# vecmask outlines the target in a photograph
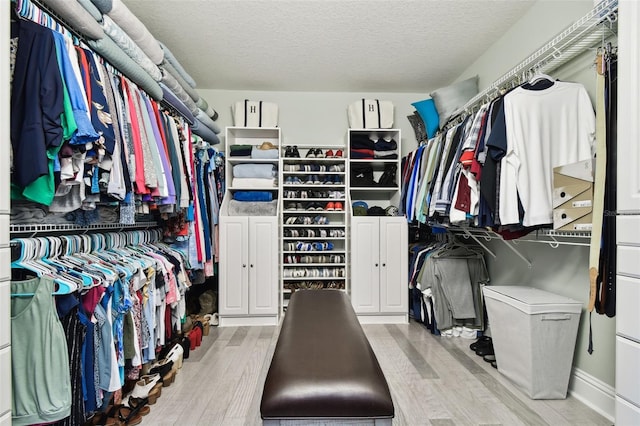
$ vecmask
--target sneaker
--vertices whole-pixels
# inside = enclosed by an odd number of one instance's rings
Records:
[[[342,211],[343,209],[343,204],[340,202],[335,202],[334,205],[336,211]],[[330,202],[329,204],[331,204]]]
[[[333,211],[336,210],[335,206],[333,202],[328,202],[325,207],[325,210],[329,211]]]
[[[285,210],[296,210],[296,204],[294,203],[285,203]]]
[[[317,158],[322,158],[324,155],[322,151],[323,150],[318,148],[314,151],[316,159]]]
[[[332,158],[334,154],[332,150],[330,149],[326,151],[325,158]]]
[[[343,156],[343,151],[341,150],[337,150],[335,153],[334,158],[342,158]]]
[[[316,158],[316,156],[315,149],[311,148],[310,148],[307,153],[306,152],[305,158]]]
[[[292,153],[291,157],[296,158],[300,158],[300,154],[296,145],[295,145],[290,149],[292,149]]]

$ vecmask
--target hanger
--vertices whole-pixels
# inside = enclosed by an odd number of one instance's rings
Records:
[[[531,75],[527,82],[531,85],[532,85],[542,80],[547,80],[551,82],[555,82],[555,79],[546,74],[545,74],[541,72],[541,68],[538,64],[537,66],[531,69],[530,71]]]

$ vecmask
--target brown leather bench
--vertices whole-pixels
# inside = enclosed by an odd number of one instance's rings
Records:
[[[264,386],[260,410],[264,424],[308,424],[312,421],[347,421],[351,422],[390,425],[394,414],[394,407],[386,380],[345,292],[338,290],[301,290],[294,293],[290,300]]]

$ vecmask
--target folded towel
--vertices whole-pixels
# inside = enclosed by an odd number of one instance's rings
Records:
[[[262,164],[249,163],[245,164],[241,164],[233,166],[233,177],[258,178],[272,178],[276,176],[276,167],[272,164]]]
[[[97,40],[104,37],[104,33],[101,27],[98,23],[86,9],[76,1],[60,0],[43,0],[43,2],[55,12],[69,25],[83,35],[90,39]]]
[[[233,178],[232,186],[235,188],[254,188],[252,187],[261,188],[272,188],[277,186],[277,182],[275,178],[239,178],[235,177],[237,178]]]
[[[106,14],[110,12],[113,6],[113,0],[91,0],[91,1],[95,6],[102,14]]]
[[[195,119],[193,125],[192,123],[191,129],[195,134],[203,138],[203,139],[211,144],[219,144],[220,142],[218,136],[200,121],[197,119]]]
[[[112,8],[107,14],[120,26],[149,58],[157,65],[161,64],[164,58],[164,54],[159,44],[146,27],[128,8],[121,0],[112,0]],[[67,1],[65,0],[56,0],[59,1]]]
[[[230,147],[230,151],[229,156],[232,157],[251,157],[252,145],[233,145],[231,146]]]
[[[158,42],[164,53],[165,58],[173,67],[192,88],[196,88],[196,83],[194,79],[186,72],[180,63],[171,52],[166,45],[159,41]]]
[[[188,83],[176,69],[166,59],[162,62],[161,66],[168,72],[173,76],[183,89],[196,104],[200,96],[196,90],[191,86]]]
[[[162,77],[160,70],[151,60],[135,43],[109,16],[105,15],[103,18],[102,27],[105,33],[130,57],[139,65],[156,81],[160,81]]]
[[[162,89],[157,82],[132,59],[117,46],[113,40],[107,36],[99,40],[87,40],[88,45],[109,62],[121,72],[146,92],[149,96],[158,101],[162,99],[163,95]]]
[[[217,134],[221,132],[221,130],[220,126],[216,123],[203,111],[199,109],[195,116],[200,121],[215,133]]]
[[[159,85],[161,87],[163,94],[163,98],[162,100],[172,107],[185,118],[190,125],[193,125],[195,121],[195,118],[189,109],[164,83],[160,82]]]
[[[91,0],[77,0],[79,4],[85,8],[89,13],[98,23],[102,22],[103,15],[102,13],[95,5]]]
[[[275,216],[277,213],[277,200],[269,201],[246,201],[230,200],[229,204],[228,213],[232,216]]]
[[[179,99],[184,103],[194,116],[198,113],[199,109],[195,103],[173,76],[168,72],[161,67],[162,77],[161,82],[165,84],[176,96]]]
[[[260,149],[254,146],[251,151],[251,157],[254,159],[279,159],[279,149]]]
[[[273,201],[273,196],[272,192],[266,191],[236,191],[233,195],[233,199],[239,201]]]

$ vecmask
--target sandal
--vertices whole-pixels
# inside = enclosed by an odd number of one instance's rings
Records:
[[[162,388],[161,379],[161,375],[159,373],[143,376],[137,382],[130,396],[137,399],[135,400],[140,400],[147,399],[150,405],[155,404],[158,397],[160,397]]]
[[[102,426],[121,426],[124,424],[118,418],[110,417],[108,412],[97,412],[88,420],[87,424],[91,425]]]
[[[121,425],[139,425],[142,421],[142,415],[136,412],[132,409],[123,405],[118,405],[112,407],[109,411],[109,415],[115,414],[119,420]],[[149,410],[149,407],[144,406]]]

